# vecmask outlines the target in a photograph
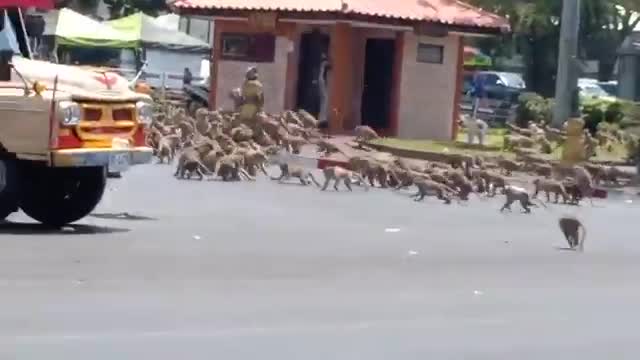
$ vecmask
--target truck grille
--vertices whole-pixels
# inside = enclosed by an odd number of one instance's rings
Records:
[[[135,104],[129,103],[81,103],[82,113],[82,117],[80,122],[76,128],[76,132],[79,138],[86,142],[90,142],[89,146],[111,146],[111,141],[114,137],[123,138],[131,138],[138,128],[135,110]]]

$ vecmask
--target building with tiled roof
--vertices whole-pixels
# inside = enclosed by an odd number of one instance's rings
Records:
[[[366,124],[387,135],[412,138],[449,139],[455,135],[462,81],[464,49],[462,38],[468,35],[495,35],[511,30],[506,19],[456,0],[175,0],[171,5],[180,14],[214,18],[213,51],[211,65],[211,90],[210,106],[214,108],[230,108],[233,102],[226,94],[243,82],[245,70],[251,65],[257,65],[265,90],[265,111],[272,112],[301,108],[321,117],[325,112],[331,132],[346,132],[360,124]],[[323,55],[328,57],[330,67],[320,76]]]

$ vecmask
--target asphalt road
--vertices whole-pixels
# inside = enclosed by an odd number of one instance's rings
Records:
[[[278,185],[263,179],[257,182],[176,181],[167,165],[139,166],[110,183],[106,197],[93,216],[55,233],[34,225],[23,214],[14,215],[11,223],[0,227],[0,359],[527,359],[638,359],[640,247],[637,232],[640,199],[628,204],[622,196],[581,208],[554,206],[534,210],[534,214],[499,214],[500,202],[474,199],[467,205],[444,205],[432,198],[422,203],[412,202],[406,195],[383,190],[321,193],[318,189],[296,185]],[[589,228],[585,253],[568,252],[555,222],[562,213],[577,214]],[[139,217],[132,219],[108,218],[123,211]]]

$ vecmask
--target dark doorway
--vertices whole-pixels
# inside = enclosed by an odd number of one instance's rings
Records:
[[[393,83],[393,69],[395,46],[395,39],[368,39],[366,42],[364,78],[364,84],[361,107],[361,114],[362,124],[370,126],[377,130],[388,130],[390,127],[391,105],[391,98]]]
[[[329,36],[316,29],[309,33],[302,34],[300,44],[300,52],[297,89],[297,100],[296,104],[297,108],[302,109],[317,117],[320,110],[319,86],[317,80],[319,76],[320,66],[322,58],[322,53],[328,56],[329,48]]]

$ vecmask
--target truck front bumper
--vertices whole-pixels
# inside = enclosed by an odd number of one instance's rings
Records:
[[[151,147],[136,147],[126,149],[100,148],[88,148],[72,149],[56,150],[51,152],[52,166],[57,167],[82,167],[105,166],[109,167],[114,166],[114,159],[118,159],[118,168],[113,171],[120,172],[130,165],[136,165],[150,163],[152,159],[153,153]],[[122,164],[124,160],[127,164]]]

